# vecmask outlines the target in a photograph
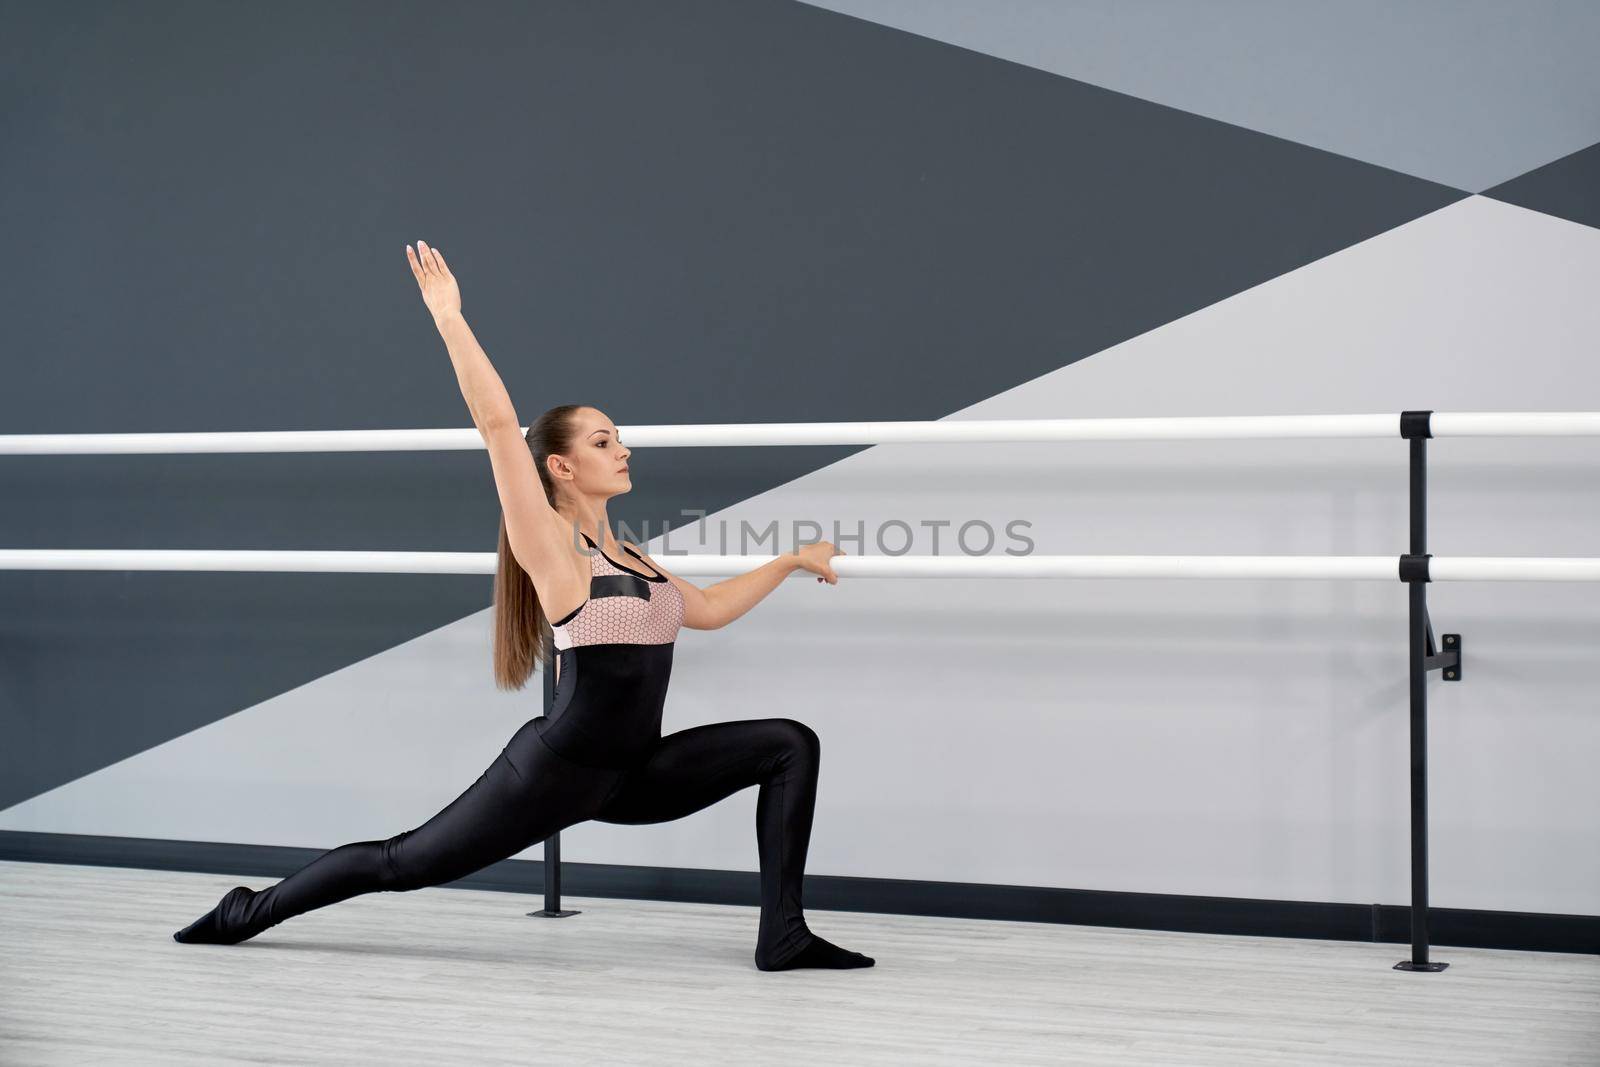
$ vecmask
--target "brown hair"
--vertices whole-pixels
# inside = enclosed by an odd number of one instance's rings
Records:
[[[500,517],[494,595],[493,669],[497,687],[504,690],[522,689],[538,663],[547,666],[553,657],[553,635],[531,579],[511,551],[503,510]],[[555,485],[547,466],[548,455],[569,451],[572,443],[573,415],[585,405],[565,404],[547,409],[530,427],[525,437],[543,490],[552,508],[556,503]]]

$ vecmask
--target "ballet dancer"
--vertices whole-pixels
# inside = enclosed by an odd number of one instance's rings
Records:
[[[449,352],[466,404],[487,446],[502,507],[495,584],[494,673],[500,689],[521,689],[538,663],[556,668],[553,710],[526,722],[474,784],[425,823],[382,841],[353,842],[333,848],[267,890],[233,887],[208,914],[173,935],[181,943],[238,944],[293,916],[365,893],[411,890],[448,883],[529,848],[567,827],[590,819],[619,824],[660,823],[685,817],[754,784],[758,787],[756,827],[760,872],[760,916],[754,961],[763,970],[872,967],[875,959],[834,945],[809,929],[802,908],[802,882],[816,798],[821,743],[811,727],[790,718],[760,718],[702,725],[661,736],[662,712],[678,630],[720,628],[745,614],[798,568],[836,585],[830,558],[843,553],[827,541],[812,544],[703,590],[668,572],[636,546],[611,537],[606,500],[631,489],[627,449],[610,419],[593,406],[561,405],[544,412],[524,434],[502,382],[461,314],[460,287],[440,252],[420,241],[405,248],[410,267]]]

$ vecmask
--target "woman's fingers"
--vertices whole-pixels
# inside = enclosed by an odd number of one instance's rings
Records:
[[[430,273],[427,264],[427,257],[424,249],[419,241],[417,248],[413,251],[411,258],[414,272],[420,285],[426,289]]]
[[[423,283],[423,277],[420,263],[412,246],[408,244],[406,248],[408,263],[419,285]]]
[[[435,274],[444,275],[449,273],[442,253],[438,248],[428,246],[425,241],[418,240],[415,252],[410,244],[406,246],[408,259],[412,264],[413,270],[430,275]]]

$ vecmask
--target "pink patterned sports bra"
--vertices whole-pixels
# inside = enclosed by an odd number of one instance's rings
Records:
[[[582,536],[592,550],[589,598],[561,620],[551,623],[555,649],[602,644],[660,644],[673,642],[680,630],[685,606],[679,588],[626,545],[621,546],[648,574],[612,561],[586,534]]]

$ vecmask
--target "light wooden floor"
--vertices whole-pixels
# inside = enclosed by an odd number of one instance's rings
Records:
[[[808,1063],[1381,1064],[1600,1064],[1600,956],[1440,948],[1433,955],[1453,965],[1440,975],[1392,971],[1403,946],[1131,931],[1106,928],[810,911],[813,931],[878,959],[875,969],[760,973],[751,960],[757,921],[755,908],[568,897],[583,914],[567,919],[526,918],[537,897],[444,888],[363,896],[291,920],[240,946],[185,946],[170,937],[237,883],[263,889],[270,879],[0,861],[0,1064],[296,1064]]]

